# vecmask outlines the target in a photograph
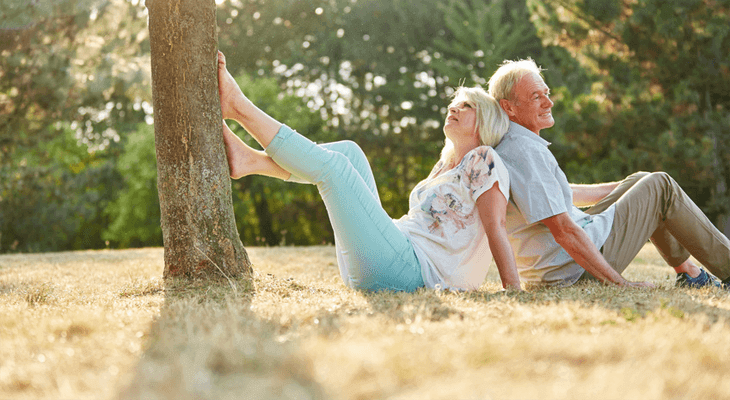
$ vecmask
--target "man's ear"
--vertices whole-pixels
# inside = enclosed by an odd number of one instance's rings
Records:
[[[510,103],[507,99],[501,99],[500,98],[499,103],[501,107],[509,117],[510,117],[514,116],[514,112]]]

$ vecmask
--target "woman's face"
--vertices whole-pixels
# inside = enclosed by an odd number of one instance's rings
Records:
[[[476,118],[476,106],[464,96],[459,96],[452,101],[448,108],[448,112],[443,129],[446,137],[454,141],[458,140],[463,137],[471,137],[475,134]]]

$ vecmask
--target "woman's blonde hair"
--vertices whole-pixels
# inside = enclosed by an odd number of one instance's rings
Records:
[[[479,133],[479,138],[480,144],[495,147],[501,140],[509,128],[509,121],[508,117],[495,98],[490,95],[480,86],[470,87],[462,87],[457,88],[454,93],[452,102],[462,98],[474,105],[476,109],[475,131]],[[447,137],[444,147],[441,152],[440,160],[446,165],[452,162],[457,163],[461,160],[453,160],[454,154],[454,147],[452,142]]]

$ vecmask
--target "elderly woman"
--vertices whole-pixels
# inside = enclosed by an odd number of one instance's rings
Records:
[[[505,166],[491,146],[498,144],[508,127],[508,119],[495,100],[480,88],[459,88],[449,106],[443,130],[447,139],[441,157],[428,177],[415,187],[410,196],[408,214],[397,220],[390,218],[381,205],[371,168],[363,152],[354,142],[346,141],[318,145],[277,121],[255,106],[243,93],[227,70],[223,54],[219,52],[219,88],[223,119],[235,119],[266,150],[257,151],[249,147],[222,124],[231,177],[236,179],[253,173],[291,181],[315,184],[325,204],[334,232],[337,257],[341,276],[348,287],[365,290],[414,291],[421,287],[466,290],[476,289],[484,282],[493,254],[504,289],[521,289],[514,258],[505,229],[506,208],[509,192],[509,179]]]

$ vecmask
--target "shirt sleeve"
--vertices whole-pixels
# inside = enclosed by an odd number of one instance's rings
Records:
[[[500,191],[505,197],[509,201],[509,174],[505,165],[494,149],[488,146],[481,146],[471,151],[468,157],[468,164],[465,169],[465,173],[469,178],[468,183],[471,196],[475,202],[482,194],[497,184]]]
[[[511,160],[507,163],[511,165],[510,172],[511,185],[510,189],[513,201],[524,217],[527,223],[531,224],[568,211],[563,198],[563,186],[558,178],[563,177],[556,160],[548,150],[534,147],[527,147],[520,155],[519,160]]]

